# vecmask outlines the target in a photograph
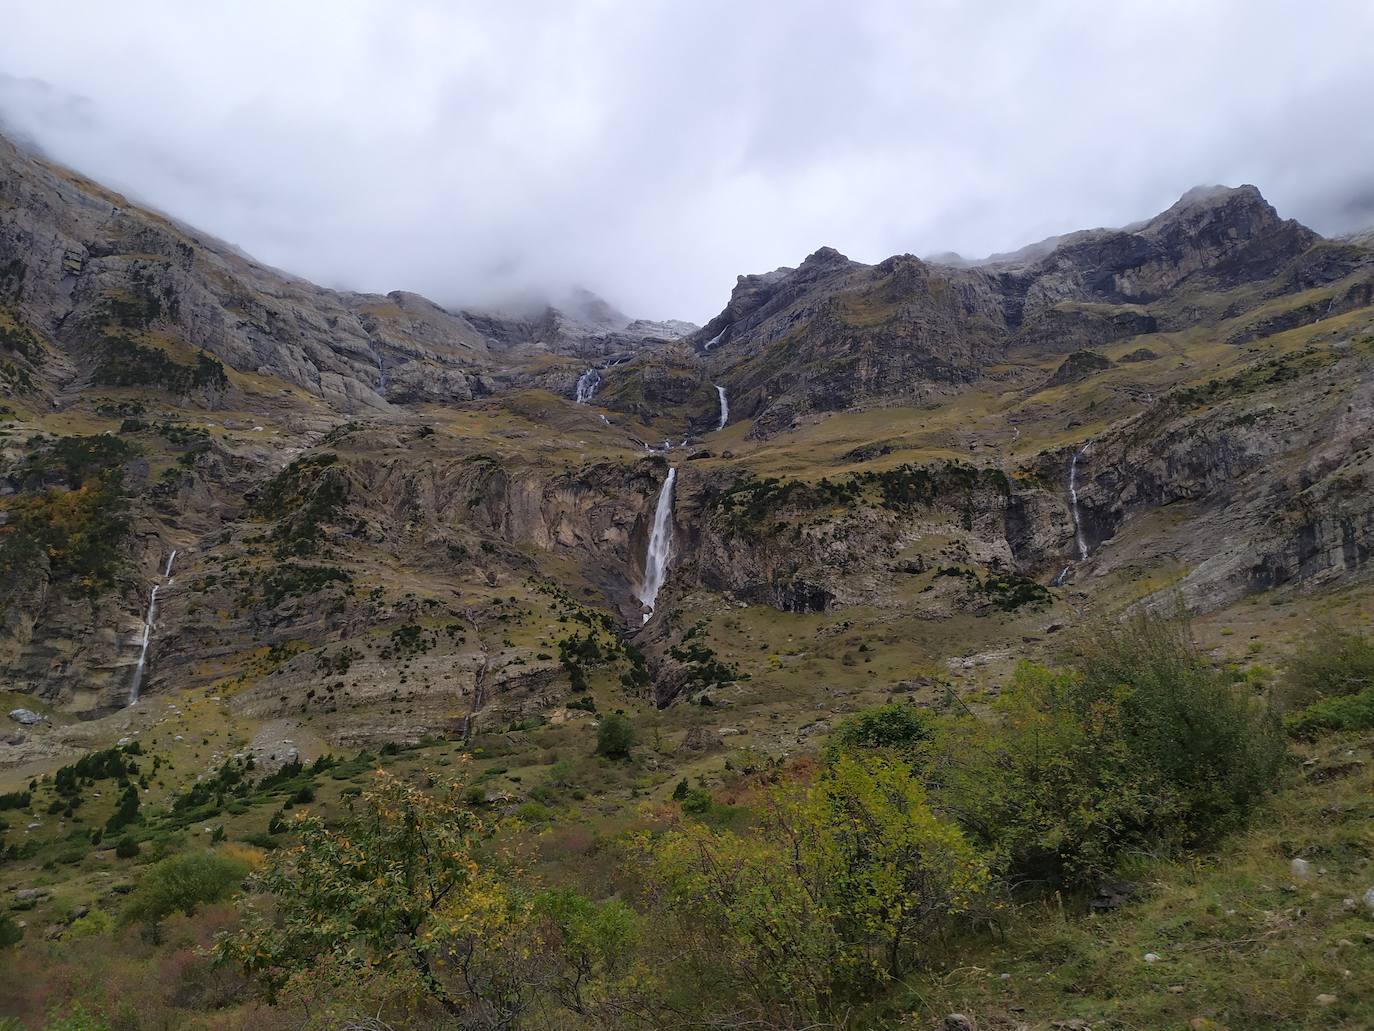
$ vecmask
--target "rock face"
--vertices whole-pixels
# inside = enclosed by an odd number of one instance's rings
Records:
[[[1374,255],[1364,248],[1332,244],[1296,222],[1281,219],[1253,186],[1197,188],[1163,213],[1134,227],[1074,233],[981,263],[938,266],[905,254],[867,267],[824,247],[796,268],[740,278],[726,308],[690,339],[711,365],[713,380],[728,385],[736,412],[757,417],[756,432],[765,435],[785,430],[806,412],[837,410],[873,401],[911,403],[943,395],[982,376],[990,365],[1018,355],[1073,352],[1162,331],[1231,320],[1275,298],[1340,283],[1339,298],[1286,307],[1233,338],[1238,343],[1367,305],[1374,274]],[[1217,296],[1235,293],[1218,307]]]
[[[285,275],[0,141],[0,419],[0,686],[90,716],[123,708],[157,586],[143,689],[149,699],[179,687],[220,688],[253,720],[311,720],[337,742],[417,740],[438,726],[455,735],[569,702],[558,636],[586,626],[638,637],[655,676],[626,675],[663,705],[702,688],[673,652],[679,609],[694,601],[804,615],[861,612],[876,625],[1038,611],[1061,586],[1091,598],[1096,580],[1141,581],[1140,570],[1170,569],[1170,587],[1200,611],[1264,590],[1302,591],[1367,575],[1374,541],[1374,254],[1357,241],[1331,242],[1277,215],[1254,188],[1193,190],[1167,211],[1131,228],[1078,232],[981,262],[936,263],[901,254],[870,267],[823,247],[796,267],[740,278],[724,310],[704,327],[633,320],[586,291],[520,312],[451,311],[414,294],[363,295],[331,292]],[[645,627],[636,600],[656,499],[670,467],[676,469],[673,558],[655,618]],[[52,748],[58,727],[14,717],[28,728],[14,762]],[[66,539],[98,539],[109,562],[74,563]],[[88,535],[43,535],[85,517],[92,498],[105,502]],[[576,380],[591,366],[602,375],[591,404],[573,404]],[[718,430],[719,385],[729,393],[730,425]],[[538,605],[541,629],[511,630]]]
[[[53,371],[62,390],[80,390],[100,381],[100,369],[135,347],[150,348],[185,364],[204,351],[234,372],[278,379],[317,397],[339,412],[385,411],[389,403],[467,401],[490,393],[540,351],[574,355],[599,354],[673,340],[695,327],[685,323],[633,321],[588,291],[574,291],[562,308],[546,306],[530,317],[452,312],[416,294],[399,291],[378,295],[333,292],[256,263],[228,245],[138,206],[71,171],[47,163],[0,137],[0,299],[15,304],[72,363]],[[187,389],[152,370],[142,383],[193,397],[206,407],[238,407],[240,382],[232,375],[222,390]]]

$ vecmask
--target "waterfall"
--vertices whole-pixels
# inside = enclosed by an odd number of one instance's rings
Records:
[[[644,564],[644,579],[635,597],[649,610],[644,614],[643,622],[647,623],[652,616],[658,594],[666,578],[668,565],[671,558],[673,529],[672,520],[673,493],[676,473],[676,468],[670,468],[659,494]]]
[[[709,351],[720,341],[729,327],[728,326],[724,329],[704,345],[704,350]]]
[[[1076,542],[1080,561],[1085,561],[1089,556],[1089,550],[1083,531],[1080,512],[1077,485],[1077,470],[1079,461],[1090,445],[1091,441],[1087,441],[1073,456],[1070,465],[1068,486],[1071,504],[1071,512],[1075,533]]]
[[[729,408],[726,391],[724,387],[720,385],[714,385],[719,397],[719,418],[717,431],[724,429],[728,421],[729,415]]]
[[[140,653],[129,691],[129,705],[135,704],[139,699],[139,694],[146,664],[146,660],[152,627],[156,614],[156,605],[159,586],[155,584],[151,589],[148,609],[145,618]]]
[[[384,358],[380,353],[377,357],[377,367],[379,375],[379,384],[376,392],[384,395],[387,385],[387,381]]]
[[[579,378],[576,383],[575,394],[575,401],[579,404],[589,403],[594,397],[601,383],[602,379],[600,370],[596,368],[588,368]]]
[[[157,611],[157,598],[161,585],[155,583],[151,588],[148,607],[145,617],[139,657],[130,686],[128,704],[133,705],[139,700],[141,686],[145,670],[148,649]],[[162,576],[164,583],[170,582],[173,565],[178,550],[173,549],[169,555]]]

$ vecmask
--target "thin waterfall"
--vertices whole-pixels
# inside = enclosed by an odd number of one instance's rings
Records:
[[[162,585],[154,584],[151,588],[147,612],[145,617],[139,657],[130,686],[128,704],[133,705],[139,700],[142,681],[145,673],[148,648],[156,618],[158,593]],[[170,582],[173,565],[178,550],[173,549],[167,560],[162,577],[164,583]]]
[[[602,381],[601,372],[596,368],[589,368],[577,380],[575,390],[575,401],[579,404],[589,403],[594,397]]]
[[[380,353],[377,357],[377,366],[379,377],[379,384],[376,392],[380,394],[384,394],[387,386],[387,379],[384,358]]]
[[[1068,487],[1071,516],[1075,532],[1075,538],[1078,554],[1078,562],[1086,561],[1090,553],[1082,525],[1077,486],[1079,461],[1086,452],[1091,443],[1089,439],[1072,457],[1069,468]],[[1062,586],[1076,562],[1069,561],[1050,584],[1055,587]]]
[[[1089,556],[1089,549],[1084,535],[1080,513],[1077,485],[1077,471],[1079,461],[1092,442],[1088,440],[1074,455],[1070,464],[1068,486],[1071,504],[1071,512],[1080,561],[1085,561]]]
[[[729,408],[726,391],[724,387],[720,385],[714,385],[719,397],[719,418],[717,431],[724,429],[728,421],[729,415]]]
[[[643,617],[643,622],[647,623],[653,613],[657,597],[665,581],[672,552],[673,534],[672,510],[676,468],[670,468],[659,494],[644,564],[644,579],[635,596],[647,610]]]

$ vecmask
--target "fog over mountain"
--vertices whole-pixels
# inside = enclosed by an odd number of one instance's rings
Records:
[[[330,6],[240,3],[212,12],[195,5],[153,2],[8,5],[0,48],[0,123],[57,159],[277,265],[326,284],[370,290],[409,289],[449,304],[494,303],[586,285],[633,315],[708,320],[739,274],[794,264],[824,242],[867,262],[898,252],[986,254],[1087,225],[1124,225],[1160,210],[1195,183],[1257,183],[1280,210],[1329,235],[1374,223],[1374,129],[1365,110],[1374,89],[1374,7],[1358,1],[1322,4],[1326,17],[1280,2],[1024,3],[990,17],[983,5],[885,3],[516,4],[493,8],[418,1]]]

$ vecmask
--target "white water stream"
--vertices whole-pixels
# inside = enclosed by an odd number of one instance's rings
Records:
[[[602,379],[600,370],[596,368],[588,368],[579,378],[576,383],[575,394],[575,401],[579,404],[589,403],[594,397],[601,384]]]
[[[155,584],[150,590],[149,604],[145,618],[139,657],[130,686],[128,704],[133,705],[139,700],[141,686],[146,666],[146,659],[152,631],[155,623],[157,608],[157,597],[161,585]],[[173,565],[177,552],[174,548],[168,558],[162,577],[164,583],[170,582]]]
[[[1079,557],[1079,561],[1085,561],[1089,556],[1089,551],[1083,531],[1080,513],[1077,487],[1078,465],[1079,461],[1090,445],[1090,441],[1084,444],[1075,454],[1071,460],[1068,486],[1071,504],[1071,511]]]
[[[644,579],[635,597],[649,610],[643,615],[643,622],[647,623],[653,613],[657,597],[666,579],[668,566],[671,559],[673,538],[672,511],[676,468],[670,468],[659,494],[644,564]]]
[[[719,397],[719,419],[717,431],[724,429],[729,419],[729,406],[726,391],[724,387],[720,385],[714,385]]]
[[[1088,440],[1072,457],[1069,470],[1068,487],[1071,514],[1074,530],[1079,562],[1087,560],[1090,553],[1082,525],[1077,485],[1078,481],[1078,463],[1092,442]],[[1074,564],[1071,560],[1053,580],[1051,586],[1059,587],[1064,583]]]

